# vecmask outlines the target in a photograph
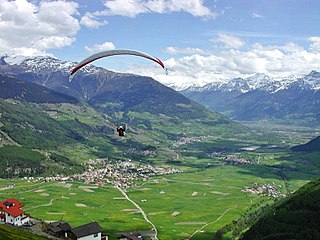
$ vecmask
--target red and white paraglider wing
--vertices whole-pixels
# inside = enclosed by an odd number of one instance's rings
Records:
[[[122,49],[124,50],[113,50],[105,51],[94,54],[87,58],[82,61],[73,68],[70,74],[71,78],[73,74],[74,74],[80,69],[90,63],[98,59],[111,56],[118,55],[132,55],[146,58],[155,62],[165,69],[165,67],[162,61],[159,59],[149,54],[134,50],[126,50]]]

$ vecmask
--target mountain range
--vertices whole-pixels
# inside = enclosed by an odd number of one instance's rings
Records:
[[[173,113],[182,112],[187,112],[190,117],[195,113],[190,114],[190,108],[186,109],[180,106],[191,104],[195,106],[193,102],[177,94],[173,94],[173,90],[150,78],[129,74],[116,73],[91,65],[87,66],[77,73],[72,81],[68,81],[70,71],[77,63],[65,61],[50,57],[11,58],[2,57],[0,63],[0,73],[12,75],[19,79],[26,80],[87,102],[108,114],[120,111],[127,112],[134,109],[141,111],[154,111],[160,114],[164,106]],[[320,111],[319,105],[320,101],[320,72],[312,71],[308,75],[301,77],[294,76],[282,79],[274,79],[264,74],[259,74],[246,78],[235,78],[226,83],[216,82],[210,83],[202,87],[193,86],[180,91],[183,95],[232,119],[241,121],[262,120],[281,120],[311,125],[319,125]],[[167,96],[174,97],[174,99],[168,99]],[[160,96],[165,96],[162,100]]]
[[[319,125],[320,111],[319,105],[320,101],[320,73],[316,71],[312,71],[308,75],[301,77],[294,77],[277,80],[271,78],[264,74],[257,74],[248,78],[235,78],[226,83],[216,82],[208,84],[202,87],[190,87],[179,92],[200,103],[233,119],[242,121],[271,120],[273,119],[293,121],[302,121],[310,125],[315,124]]]

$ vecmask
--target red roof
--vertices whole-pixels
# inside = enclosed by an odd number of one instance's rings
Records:
[[[12,198],[5,200],[1,202],[0,203],[0,207],[3,209],[1,210],[9,214],[14,217],[16,217],[24,213],[24,211],[20,209],[20,208],[24,206],[24,204],[13,198]]]

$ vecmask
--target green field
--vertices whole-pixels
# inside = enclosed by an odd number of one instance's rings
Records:
[[[16,239],[23,240],[45,240],[46,238],[38,236],[23,230],[19,229],[6,225],[1,224],[0,227],[0,239],[11,240],[18,240]]]
[[[149,178],[147,182],[140,182],[137,187],[128,189],[126,194],[143,209],[149,219],[156,227],[158,231],[158,238],[162,240],[190,238],[196,240],[203,240],[212,239],[218,230],[240,218],[251,211],[274,201],[271,197],[241,192],[244,187],[251,187],[255,183],[276,185],[282,193],[287,194],[296,190],[307,182],[320,176],[319,153],[292,153],[287,146],[303,142],[307,139],[311,139],[314,133],[309,129],[285,130],[285,134],[280,134],[278,126],[268,133],[261,133],[259,129],[248,134],[239,132],[235,135],[223,138],[215,135],[204,136],[206,130],[198,129],[199,137],[205,136],[201,141],[194,141],[174,148],[172,143],[184,135],[168,125],[161,125],[165,131],[172,131],[173,139],[162,138],[163,136],[150,134],[149,139],[144,139],[145,145],[134,143],[129,137],[117,142],[112,142],[117,148],[113,148],[101,138],[101,141],[87,140],[86,144],[93,147],[89,149],[80,144],[69,147],[65,146],[62,151],[71,159],[78,159],[79,163],[93,156],[93,152],[98,151],[102,154],[109,152],[119,156],[119,149],[134,147],[140,149],[153,146],[146,145],[157,140],[167,143],[164,148],[157,148],[157,155],[152,157],[126,156],[150,164],[170,165],[184,170],[183,173],[153,177]],[[53,221],[64,220],[68,222],[74,227],[96,220],[112,239],[116,239],[116,232],[143,230],[151,230],[152,226],[146,222],[142,215],[134,205],[123,197],[120,191],[110,185],[100,186],[71,182],[30,182],[19,180],[7,180],[1,179],[0,188],[6,184],[15,183],[15,188],[0,190],[0,200],[13,197],[19,200],[25,204],[24,210],[33,217],[45,221]],[[222,158],[230,155],[235,155],[242,158],[259,162],[255,165],[224,165]],[[256,151],[240,151],[241,147],[260,146]],[[220,158],[209,155],[214,152],[221,152]],[[181,126],[180,132],[188,130],[188,126]],[[160,121],[167,121],[164,116]],[[300,136],[299,131],[304,132]]]
[[[281,192],[293,191],[310,180],[319,176],[320,165],[317,160],[319,154],[295,155],[288,153],[278,152],[280,153],[259,153],[261,161],[259,165],[214,166],[209,168],[189,168],[188,172],[151,178],[146,182],[137,187],[128,190],[129,197],[133,200],[144,210],[151,222],[155,224],[159,233],[158,237],[163,240],[170,239],[183,239],[187,237],[200,240],[211,239],[216,231],[241,216],[253,206],[262,205],[272,202],[268,197],[241,192],[244,186],[250,186],[254,183],[263,183],[281,185]],[[68,182],[64,183],[55,182],[37,183],[30,183],[23,181],[15,181],[15,188],[0,191],[1,199],[14,197],[21,201],[25,204],[24,210],[33,217],[47,221],[65,220],[75,227],[93,221],[97,221],[111,238],[115,239],[115,233],[123,231],[148,230],[152,228],[143,218],[132,203],[124,199],[122,194],[116,189],[111,186],[86,185],[81,183]],[[4,185],[9,182],[1,179],[0,184]]]

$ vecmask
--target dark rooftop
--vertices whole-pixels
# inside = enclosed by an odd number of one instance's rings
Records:
[[[97,233],[102,232],[103,232],[103,230],[97,222],[93,222],[91,223],[90,223],[74,228],[71,230],[74,235],[79,238],[80,237],[82,237]]]
[[[50,230],[55,233],[64,232],[66,232],[71,231],[71,227],[67,222],[63,221],[57,221],[59,222],[54,222],[50,224],[49,225]]]

